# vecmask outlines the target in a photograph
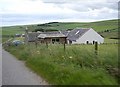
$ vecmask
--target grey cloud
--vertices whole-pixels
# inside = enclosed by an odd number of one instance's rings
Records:
[[[75,0],[41,0],[45,3],[49,3],[60,4],[67,3],[71,3],[79,1],[80,0],[73,1]]]
[[[2,23],[3,25],[7,23],[7,24],[10,23],[8,24],[14,23],[12,24],[19,23],[29,22],[38,21],[43,21],[50,20],[48,21],[53,20],[62,19],[60,20],[68,18],[69,16],[61,14],[40,14],[32,15],[28,14],[30,15],[22,14],[3,14],[2,17]]]
[[[81,4],[81,5],[78,3],[74,4],[63,4],[63,8],[64,7],[77,11],[84,12],[89,11],[89,7]]]
[[[96,2],[98,1],[95,2],[91,0],[92,1],[86,2],[85,1],[85,0],[84,1],[76,0],[77,1],[71,0],[60,0],[62,1],[58,0],[60,1],[56,0],[41,0],[45,3],[52,3],[56,6],[62,8],[68,8],[76,11],[80,11],[85,12],[90,10],[87,8],[94,9],[92,10],[96,9],[100,9],[105,7],[110,9],[117,10],[118,10],[118,0],[113,0],[115,1],[111,0],[107,0],[106,2]]]
[[[96,4],[88,4],[87,6],[93,9],[100,9],[105,7],[110,9],[117,10],[118,10],[118,4],[116,3],[98,3]]]
[[[109,19],[112,19],[117,18],[117,2],[109,1],[108,3],[108,1],[104,3],[86,3],[80,2],[80,0],[75,2],[74,0],[69,1],[67,0],[63,0],[58,2],[58,0],[54,0],[54,1],[52,0],[48,2],[48,0],[43,0],[45,4],[46,3],[52,3],[56,6],[57,6],[62,9],[64,8],[68,8],[78,12],[69,13],[65,12],[67,13],[62,12],[64,13],[58,13],[60,14],[56,13],[40,14],[28,14],[28,16],[25,12],[25,14],[3,14],[2,17],[2,24],[5,25],[23,24],[32,23],[41,22],[39,23],[44,22],[49,21],[47,22],[59,20],[63,21],[64,20],[70,19],[79,20],[77,19],[85,20],[89,19],[94,20]],[[100,13],[96,16],[91,14],[89,10],[89,8],[93,10],[98,9],[96,10],[100,10],[105,7],[111,9],[115,10],[113,11],[115,12],[109,13],[106,11],[100,11]],[[31,1],[36,1],[34,0],[33,0]]]

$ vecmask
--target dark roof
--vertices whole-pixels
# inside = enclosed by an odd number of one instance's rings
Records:
[[[36,37],[40,34],[36,32],[29,32],[28,35],[28,41],[32,41],[30,42],[35,41]]]
[[[68,36],[68,35],[70,31],[63,30],[60,32],[66,36]]]
[[[90,29],[86,28],[82,29],[84,28],[80,29],[76,29],[72,30],[68,33],[67,39],[73,41],[75,41],[80,37],[86,32]]]
[[[55,37],[67,37],[68,40],[75,41],[80,37],[91,28],[83,28],[85,29],[81,28],[80,29],[76,29],[69,31],[60,31],[46,32],[29,32],[28,35],[28,41],[35,41],[36,37],[41,38]]]
[[[59,31],[54,31],[50,32],[42,32],[42,34],[58,34],[62,32]]]
[[[39,34],[38,38],[44,38],[57,37],[67,37],[59,31],[54,31],[56,32],[44,32],[40,34]]]

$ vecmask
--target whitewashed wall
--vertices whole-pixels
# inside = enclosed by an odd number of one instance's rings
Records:
[[[87,41],[90,41],[88,42],[93,44],[93,41],[97,41],[98,43],[99,44],[104,42],[104,38],[100,36],[97,32],[92,29],[89,30],[82,36],[77,40],[76,41],[75,43],[73,40],[72,44],[83,44],[81,43],[86,44]]]

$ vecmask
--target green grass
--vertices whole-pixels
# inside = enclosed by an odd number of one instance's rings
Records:
[[[109,85],[114,85],[118,84],[116,78],[107,72],[106,68],[110,66],[114,68],[117,68],[118,66],[118,46],[117,44],[99,45],[98,55],[96,56],[94,52],[94,45],[66,45],[66,51],[64,51],[64,49],[63,45],[56,45],[58,44],[50,45],[50,43],[48,49],[45,44],[38,44],[40,45],[36,48],[34,44],[28,44],[30,45],[12,46],[8,47],[7,50],[8,51],[15,55],[18,59],[26,61],[26,65],[29,67],[39,75],[46,79],[50,84],[67,85]]]
[[[99,32],[107,30],[118,29],[118,20],[108,20],[104,21],[92,22],[86,22],[88,23],[84,22],[86,23],[82,22],[61,22],[49,24],[45,24],[44,26],[37,26],[39,24],[31,25],[17,26],[2,27],[3,36],[4,35],[9,35],[7,34],[13,35],[17,33],[23,33],[25,29],[25,26],[28,26],[29,30],[32,31],[36,29],[41,29],[39,28],[47,29],[60,30],[73,29],[77,27],[84,28],[92,28],[96,31]],[[49,26],[45,26],[46,25],[51,25]]]
[[[118,32],[117,31],[113,32],[104,32],[100,34],[106,38],[116,38],[117,40],[118,36]]]
[[[2,27],[2,35],[10,35],[21,34],[25,32],[25,27],[23,26],[24,27],[16,26],[13,26],[9,27]]]
[[[119,41],[119,39],[112,39],[104,38],[104,43],[118,43]]]
[[[9,37],[2,37],[2,43],[10,39]]]

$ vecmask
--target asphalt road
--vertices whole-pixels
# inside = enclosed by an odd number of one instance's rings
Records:
[[[0,44],[0,87],[2,84],[2,44]]]
[[[17,60],[14,56],[4,50],[2,50],[2,85],[48,85],[48,83],[44,81],[41,77],[38,76],[25,66],[24,62],[22,61]]]

